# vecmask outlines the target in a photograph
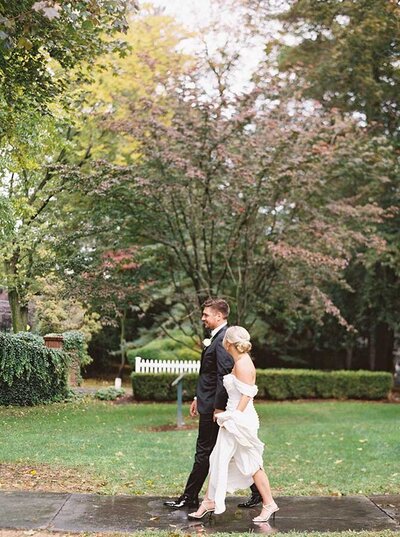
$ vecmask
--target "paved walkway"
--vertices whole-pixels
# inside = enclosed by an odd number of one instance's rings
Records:
[[[274,522],[255,525],[251,519],[258,513],[259,509],[247,510],[237,508],[238,498],[228,497],[227,510],[223,515],[216,515],[202,522],[191,522],[186,518],[187,511],[175,511],[162,506],[165,498],[145,496],[105,496],[89,494],[78,494],[27,492],[0,492],[0,529],[14,529],[31,530],[41,529],[76,532],[106,532],[110,531],[131,532],[147,528],[171,530],[182,530],[188,533],[211,533],[224,531],[237,532],[271,533],[277,531],[322,531],[369,530],[374,531],[388,529],[400,531],[400,495],[327,497],[276,497],[280,509]]]

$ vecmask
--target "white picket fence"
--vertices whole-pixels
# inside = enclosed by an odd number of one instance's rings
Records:
[[[171,373],[199,373],[200,367],[200,361],[190,360],[192,361],[176,360],[161,360],[143,359],[140,357],[135,357],[135,373],[162,373],[166,372]]]

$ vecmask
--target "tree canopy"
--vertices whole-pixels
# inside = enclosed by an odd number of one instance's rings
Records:
[[[210,295],[224,295],[232,305],[232,321],[251,327],[260,357],[267,349],[284,363],[300,363],[306,353],[329,349],[349,368],[365,362],[356,353],[369,353],[369,367],[391,367],[388,359],[380,360],[377,349],[385,343],[385,356],[391,356],[396,332],[399,282],[398,143],[398,7],[395,2],[303,1],[285,3],[252,1],[237,3],[244,24],[237,33],[220,26],[226,42],[209,46],[209,36],[184,29],[174,19],[151,7],[138,8],[124,1],[64,2],[27,2],[0,4],[0,95],[1,105],[0,162],[0,282],[8,291],[15,331],[26,329],[29,301],[37,303],[36,330],[85,318],[95,331],[98,317],[105,327],[118,326],[120,344],[147,331],[175,335],[177,326],[190,336],[202,334],[199,316],[202,301]],[[238,89],[241,41],[234,37],[247,33],[265,39],[266,60],[254,70],[249,83]],[[194,54],[184,43],[198,39]],[[266,21],[279,30],[268,35]],[[236,3],[220,0],[227,7]]]

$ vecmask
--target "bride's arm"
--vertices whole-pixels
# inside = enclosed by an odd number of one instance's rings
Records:
[[[239,360],[235,366],[235,373],[238,380],[248,385],[253,385],[255,380],[254,370],[249,368],[248,364],[245,363],[241,364]],[[246,408],[250,400],[254,399],[247,395],[242,394],[241,398],[237,407],[236,410],[243,412]]]
[[[242,395],[236,410],[240,410],[238,411],[243,412],[246,408],[248,404],[248,403],[252,398],[248,396],[244,395]]]

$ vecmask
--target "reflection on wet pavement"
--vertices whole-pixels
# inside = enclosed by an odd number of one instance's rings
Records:
[[[169,509],[162,504],[165,498],[144,496],[103,496],[91,494],[70,494],[27,492],[0,492],[0,528],[35,529],[39,528],[73,532],[86,531],[98,532],[105,531],[115,531],[128,532],[146,528],[173,530],[179,530],[195,535],[200,535],[222,532],[269,534],[292,531],[325,531],[366,530],[375,531],[387,529],[400,529],[393,510],[400,505],[399,496],[391,496],[389,501],[385,501],[385,496],[368,497],[362,496],[328,497],[276,497],[280,509],[275,520],[265,523],[255,523],[251,520],[259,514],[260,509],[241,509],[236,506],[243,498],[227,497],[227,510],[222,515],[212,515],[198,521],[187,520],[187,511]]]

